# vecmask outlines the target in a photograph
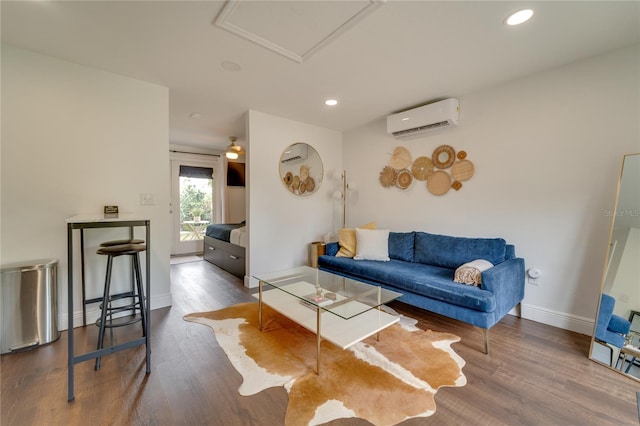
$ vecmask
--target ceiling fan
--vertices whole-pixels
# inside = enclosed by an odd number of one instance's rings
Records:
[[[244,155],[245,153],[242,147],[238,145],[235,145],[235,141],[238,139],[234,136],[229,137],[231,143],[227,148],[225,154],[228,159],[237,159],[240,155]]]

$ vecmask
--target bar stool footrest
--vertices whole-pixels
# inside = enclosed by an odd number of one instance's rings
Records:
[[[129,297],[134,297],[135,293],[133,291],[129,291],[127,292],[121,293],[113,295],[111,295],[110,299],[115,300],[124,298]],[[84,304],[91,304],[98,303],[103,301],[103,297],[96,297],[98,298],[87,299]]]
[[[116,328],[130,325],[142,321],[142,317],[138,315],[134,318],[129,318],[128,316],[122,317],[117,318],[107,322],[104,326],[106,328]],[[100,328],[100,319],[97,319],[95,324]]]
[[[134,304],[112,307],[113,308],[107,308],[107,316],[111,316],[119,313],[126,312],[130,311],[132,315],[142,311],[143,307],[140,307],[138,303],[134,303]],[[102,310],[102,306],[100,306],[101,311]]]

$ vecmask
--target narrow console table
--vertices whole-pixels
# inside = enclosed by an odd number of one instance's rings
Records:
[[[105,218],[101,215],[95,215],[77,215],[67,219],[68,275],[68,401],[74,401],[74,368],[75,364],[126,349],[142,345],[146,345],[146,374],[151,373],[150,362],[150,276],[151,272],[150,265],[150,220],[120,213],[118,218]],[[73,320],[74,312],[73,301],[74,285],[73,260],[74,256],[73,243],[73,230],[80,230],[80,250],[82,258],[82,283],[84,289],[84,239],[83,235],[84,229],[93,228],[103,228],[128,227],[132,233],[133,227],[145,226],[147,251],[145,255],[146,265],[144,308],[148,319],[145,323],[145,336],[125,343],[78,355],[74,354],[74,333]],[[84,325],[86,325],[86,313],[83,299],[83,315]]]

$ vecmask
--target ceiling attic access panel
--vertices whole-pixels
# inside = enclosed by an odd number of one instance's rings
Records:
[[[213,24],[219,27],[299,63],[303,62],[348,29],[360,22],[365,16],[384,3],[379,0],[337,1],[308,1],[296,2],[284,1],[270,2],[228,0]]]

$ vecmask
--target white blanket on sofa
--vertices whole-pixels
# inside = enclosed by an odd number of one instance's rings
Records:
[[[478,259],[473,261],[465,263],[456,269],[454,277],[454,282],[470,285],[480,286],[482,282],[481,273],[489,268],[493,267],[493,264],[486,260],[482,259]]]

